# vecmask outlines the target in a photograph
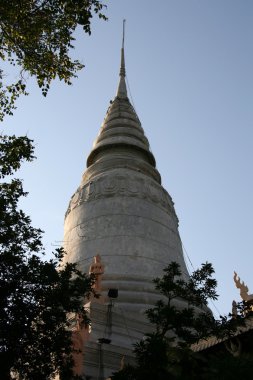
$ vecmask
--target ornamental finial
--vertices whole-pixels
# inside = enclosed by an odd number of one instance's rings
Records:
[[[246,284],[245,286],[244,280],[242,283],[241,280],[237,273],[234,270],[234,276],[233,276],[235,284],[238,289],[240,289],[240,294],[241,298],[245,301],[252,301],[253,299],[253,294],[248,294],[249,290],[247,286]]]
[[[125,66],[124,48],[125,32],[125,24],[126,20],[124,18],[123,23],[123,33],[122,40],[121,57],[120,74],[120,79],[117,92],[117,96],[120,98],[127,98],[127,92],[125,80],[126,73]]]

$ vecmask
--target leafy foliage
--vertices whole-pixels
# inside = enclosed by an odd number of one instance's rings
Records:
[[[56,77],[68,84],[71,84],[71,80],[84,65],[77,60],[72,60],[70,56],[70,50],[74,48],[73,44],[75,40],[74,33],[78,26],[82,27],[84,33],[91,34],[91,21],[93,14],[97,14],[99,18],[106,19],[105,15],[102,12],[105,5],[98,0],[15,0],[11,1],[7,0],[0,0],[0,59],[10,64],[19,68],[19,78],[17,82],[8,84],[6,82],[7,75],[0,69],[0,120],[2,120],[5,114],[12,114],[16,100],[21,94],[27,94],[25,75],[27,74],[35,77],[39,86],[42,90],[42,94],[46,96],[51,83]]]
[[[239,326],[244,324],[244,317],[247,304],[241,309],[242,313],[236,316],[223,317],[219,320],[215,320],[207,305],[209,299],[214,300],[218,297],[216,291],[217,282],[213,277],[214,269],[210,263],[205,263],[187,279],[182,278],[179,263],[173,262],[164,270],[164,277],[154,279],[155,287],[161,294],[162,299],[157,302],[154,308],[147,310],[147,317],[154,327],[153,333],[146,334],[145,338],[134,345],[134,350],[136,362],[135,366],[128,365],[119,372],[114,374],[113,380],[150,380],[155,378],[157,380],[182,379],[214,379],[219,372],[220,362],[217,358],[212,359],[213,366],[207,357],[201,353],[197,353],[192,350],[192,345],[202,339],[207,339],[210,335],[218,338],[231,337]],[[245,360],[245,373],[248,373],[249,361]],[[181,299],[187,306],[182,308]],[[228,356],[223,354],[224,359]]]
[[[147,311],[147,315],[150,321],[155,324],[158,335],[164,336],[168,331],[172,332],[178,338],[189,344],[193,343],[208,333],[207,326],[213,325],[214,320],[211,314],[207,309],[207,298],[217,299],[216,289],[216,280],[211,277],[214,271],[210,263],[202,264],[202,268],[194,272],[187,281],[182,279],[180,269],[178,263],[172,262],[168,267],[164,269],[165,274],[162,278],[158,278],[154,280],[157,289],[166,298],[157,302],[156,307]],[[188,307],[181,309],[176,305],[176,300],[182,299],[188,303]],[[175,337],[172,338],[174,342]],[[198,308],[196,313],[196,308]]]
[[[78,270],[75,264],[68,263],[63,265],[62,261],[64,253],[62,249],[56,251],[53,259],[46,261],[42,260],[43,248],[41,240],[42,231],[32,227],[30,219],[18,206],[19,198],[26,195],[23,189],[22,182],[18,179],[10,178],[8,182],[0,182],[0,326],[0,346],[1,380],[9,380],[11,371],[19,374],[18,379],[41,380],[51,379],[52,375],[59,372],[62,380],[69,380],[74,378],[72,371],[73,361],[72,355],[73,351],[68,313],[77,313],[85,325],[89,322],[83,306],[84,297],[89,297],[92,292],[93,279],[85,275]],[[30,161],[34,158],[32,142],[26,137],[1,136],[0,149],[0,178],[13,174],[20,166],[23,160]]]

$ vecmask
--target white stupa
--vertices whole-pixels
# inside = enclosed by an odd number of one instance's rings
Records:
[[[150,328],[144,310],[153,306],[160,297],[155,291],[152,280],[162,274],[163,268],[173,261],[178,262],[186,279],[188,274],[184,260],[178,228],[178,221],[171,197],[161,184],[161,178],[156,166],[155,159],[149,148],[149,144],[137,115],[128,98],[125,80],[124,46],[121,47],[121,59],[120,78],[116,96],[110,105],[97,138],[87,160],[87,166],[80,185],[72,197],[66,214],[64,238],[67,261],[78,262],[80,269],[86,272],[94,272],[98,274],[97,289],[101,294],[100,300],[93,300],[86,305],[91,316],[91,327],[79,339],[79,345],[83,351],[81,362],[78,366],[78,371],[84,375],[86,379],[106,379],[113,372],[119,370],[123,356],[125,362],[131,360],[132,344],[141,338]]]

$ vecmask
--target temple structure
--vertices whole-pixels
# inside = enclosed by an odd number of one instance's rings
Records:
[[[163,268],[173,261],[179,262],[185,279],[188,275],[184,260],[178,228],[178,221],[171,197],[161,184],[161,177],[156,167],[156,163],[138,117],[128,98],[125,76],[124,44],[121,50],[121,62],[119,83],[115,99],[111,101],[100,131],[87,160],[87,166],[80,185],[72,197],[66,214],[64,238],[67,261],[77,262],[82,271],[97,273],[96,289],[102,296],[98,299],[93,299],[86,304],[91,320],[90,330],[77,337],[78,344],[83,352],[77,366],[77,372],[89,379],[106,379],[113,372],[118,370],[123,362],[131,361],[132,344],[143,337],[150,327],[145,316],[145,310],[153,306],[160,297],[155,290],[152,280],[162,274]],[[178,300],[178,307],[185,305],[183,300]]]

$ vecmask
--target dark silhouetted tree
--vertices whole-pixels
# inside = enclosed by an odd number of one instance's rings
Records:
[[[136,365],[127,365],[120,371],[112,376],[112,380],[165,380],[174,379],[181,380],[222,378],[223,379],[233,379],[233,372],[227,369],[222,372],[226,377],[217,377],[220,373],[221,361],[229,360],[229,354],[225,352],[222,359],[214,357],[208,357],[202,353],[192,351],[192,345],[202,339],[206,339],[211,336],[219,338],[227,338],[232,337],[238,327],[244,324],[244,313],[248,305],[244,305],[239,315],[235,316],[224,317],[216,321],[208,307],[208,300],[217,300],[216,288],[217,283],[213,276],[214,271],[211,263],[205,263],[186,280],[182,278],[180,267],[176,262],[172,262],[164,271],[164,276],[154,280],[156,288],[161,293],[161,298],[152,309],[147,310],[146,314],[149,320],[154,327],[154,331],[148,334],[139,342],[134,345]],[[253,362],[244,358],[235,360],[232,368],[236,368],[240,360],[244,363],[245,372]],[[180,298],[186,305],[182,309],[179,305]]]
[[[52,81],[56,78],[70,84],[71,80],[84,65],[77,60],[73,60],[70,55],[75,39],[74,33],[78,26],[83,29],[84,33],[91,34],[91,18],[96,14],[99,18],[106,19],[105,15],[102,13],[105,6],[98,0],[11,0],[0,0],[0,59],[16,67],[19,73],[19,79],[14,83],[8,83],[8,77],[3,68],[0,71],[0,121],[7,114],[11,114],[15,106],[16,99],[22,94],[27,94],[25,76],[31,76],[35,77],[39,86],[42,90],[43,95],[46,95]]]
[[[24,160],[31,161],[34,157],[32,142],[26,137],[13,137],[1,136],[0,143],[0,176],[2,180],[0,184],[0,364],[0,380],[8,380],[12,378],[23,380],[42,380],[51,379],[53,374],[60,373],[62,380],[69,380],[74,378],[72,370],[73,364],[73,350],[68,313],[78,314],[84,324],[89,322],[84,309],[84,298],[89,297],[92,292],[93,279],[81,273],[74,264],[62,264],[63,253],[62,248],[56,251],[53,259],[44,261],[40,255],[44,253],[41,238],[41,230],[32,227],[30,219],[18,206],[20,198],[27,195],[23,189],[22,182],[12,176]]]

